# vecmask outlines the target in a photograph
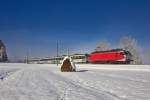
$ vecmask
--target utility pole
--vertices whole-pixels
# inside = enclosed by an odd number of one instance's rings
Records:
[[[26,64],[28,64],[29,58],[29,54],[27,50],[26,59]]]
[[[67,54],[69,57],[69,47],[67,50]]]
[[[56,62],[58,67],[58,40],[56,46],[57,44],[57,49],[56,47],[57,51],[57,53]]]

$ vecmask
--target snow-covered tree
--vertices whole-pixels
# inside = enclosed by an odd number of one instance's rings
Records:
[[[141,58],[139,52],[139,47],[137,46],[137,42],[134,38],[130,37],[126,37],[128,36],[121,38],[120,43],[121,48],[122,48],[130,52],[132,56],[132,61],[133,59],[132,64],[141,64],[142,63]]]
[[[108,41],[104,40],[105,41],[101,41],[96,48],[95,51],[104,51],[109,49],[109,45]]]

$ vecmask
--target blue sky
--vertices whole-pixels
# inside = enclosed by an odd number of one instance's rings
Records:
[[[59,41],[60,47],[60,54],[63,54],[67,52],[67,48],[69,48],[71,52],[89,52],[93,50],[98,42],[102,40],[107,40],[111,43],[112,47],[117,46],[118,43],[121,37],[126,36],[131,36],[137,40],[140,47],[149,53],[150,47],[149,45],[150,41],[150,0],[0,0],[0,39],[4,41],[7,47],[8,54],[11,59],[18,58],[23,58],[26,54],[28,50],[31,57],[47,57],[56,55],[56,42]]]

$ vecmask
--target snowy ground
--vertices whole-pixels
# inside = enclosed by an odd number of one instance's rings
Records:
[[[77,65],[77,68],[78,72],[60,72],[60,68],[55,65],[39,64],[40,65],[32,64],[0,64],[0,100],[150,100],[150,65],[91,65]]]

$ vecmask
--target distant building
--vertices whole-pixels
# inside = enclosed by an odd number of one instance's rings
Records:
[[[6,50],[6,48],[3,42],[2,41],[1,39],[0,42],[0,62],[4,62],[8,61]]]

